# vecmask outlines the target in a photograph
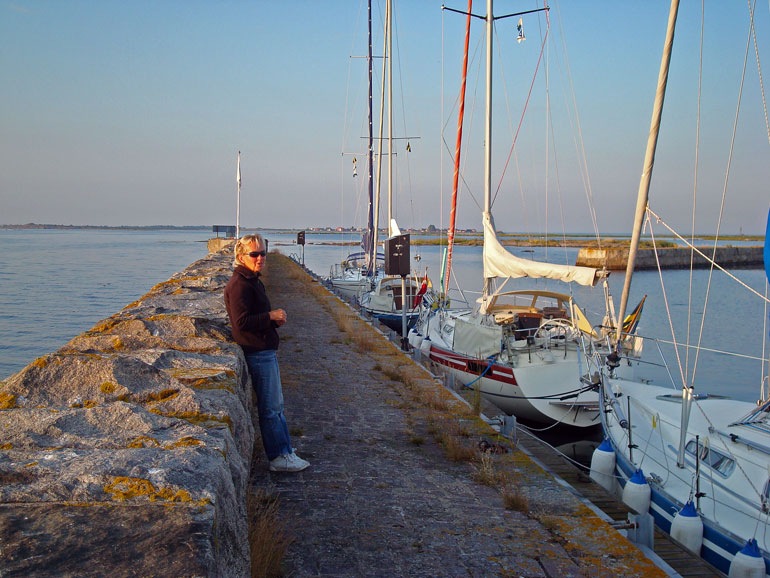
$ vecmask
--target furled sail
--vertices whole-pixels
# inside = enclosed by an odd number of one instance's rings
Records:
[[[485,278],[519,278],[523,277],[538,278],[546,278],[569,282],[574,282],[586,286],[594,286],[601,277],[600,271],[594,268],[544,263],[519,258],[513,255],[504,248],[497,238],[492,217],[489,212],[483,212],[484,236],[484,247],[483,251],[484,271]]]

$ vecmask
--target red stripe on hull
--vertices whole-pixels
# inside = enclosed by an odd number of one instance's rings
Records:
[[[474,375],[480,375],[485,372],[490,363],[488,360],[481,360],[460,354],[431,345],[430,354],[430,359],[435,362],[455,370],[465,372]],[[484,375],[484,379],[496,381],[515,386],[518,386],[512,368],[494,364]]]

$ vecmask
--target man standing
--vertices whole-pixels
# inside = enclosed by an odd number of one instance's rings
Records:
[[[276,351],[279,344],[279,337],[276,328],[286,323],[287,315],[283,309],[272,309],[263,284],[259,278],[266,261],[265,242],[260,234],[244,236],[236,242],[234,253],[234,272],[224,291],[225,304],[232,328],[233,339],[242,347],[257,397],[259,423],[263,445],[270,463],[270,471],[297,472],[309,467],[309,462],[300,458],[292,448],[288,428],[283,411],[283,397]]]

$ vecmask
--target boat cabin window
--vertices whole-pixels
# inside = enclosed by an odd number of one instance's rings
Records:
[[[763,512],[768,512],[770,509],[769,502],[770,504],[770,479],[765,482],[762,494],[761,495],[761,508]]]
[[[707,446],[702,443],[698,443],[698,453],[701,462],[710,467],[725,477],[729,476],[735,468],[734,460],[723,453]],[[694,457],[696,454],[696,440],[690,440],[686,446],[686,451]]]

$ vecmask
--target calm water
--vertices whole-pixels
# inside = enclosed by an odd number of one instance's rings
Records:
[[[0,380],[19,370],[39,356],[52,351],[147,292],[152,287],[206,255],[205,241],[212,235],[209,231],[116,231],[0,230]],[[703,346],[762,358],[763,336],[767,336],[766,313],[760,300],[729,279],[714,276],[704,327]],[[758,397],[763,363],[752,359],[737,360],[722,355],[702,353],[698,363],[696,385],[700,391],[718,392],[753,401]],[[658,272],[640,272],[635,275],[629,307],[633,307],[644,294],[649,294],[638,332],[670,340],[671,334]],[[316,244],[354,240],[358,237],[308,233],[304,256],[306,265],[321,276],[327,276],[331,265],[341,261],[352,247]],[[476,299],[481,288],[481,247],[456,246],[452,267],[470,302]],[[689,271],[664,271],[669,304],[678,340],[685,341]],[[520,257],[574,264],[578,249],[511,248],[511,252]],[[601,288],[574,287],[573,294],[595,324],[601,320],[604,305]],[[437,246],[412,246],[412,256],[419,252],[421,260],[412,262],[422,275],[426,266],[433,281],[438,284],[441,248]],[[288,255],[301,255],[301,248],[294,244],[296,234],[267,232],[270,247]],[[741,279],[764,295],[766,282],[763,270],[740,270],[735,272]],[[535,287],[563,292],[570,291],[559,283],[530,280],[509,281],[508,288]],[[694,272],[695,301],[702,304],[709,273],[702,270]],[[619,300],[623,280],[621,272],[610,275],[612,294]],[[649,367],[642,375],[661,382],[668,381],[664,370]],[[702,305],[693,310],[692,340],[696,340],[702,311]],[[655,346],[646,345],[645,357],[655,359]],[[453,284],[452,303],[459,304],[461,300]],[[673,360],[671,346],[662,346]]]
[[[212,235],[207,231],[18,230],[0,230],[0,380],[17,371],[39,356],[56,350],[69,340],[143,295],[155,284],[164,280],[207,254],[205,241]]]

